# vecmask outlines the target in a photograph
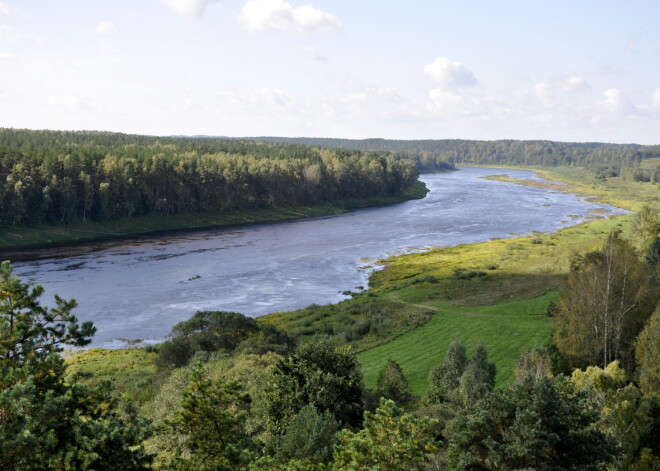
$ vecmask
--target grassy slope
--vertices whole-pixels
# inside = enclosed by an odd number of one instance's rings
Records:
[[[526,348],[549,341],[551,330],[551,319],[544,315],[548,304],[555,299],[568,271],[571,256],[600,246],[608,233],[615,229],[625,229],[632,216],[628,215],[606,220],[598,220],[565,229],[553,234],[493,241],[401,256],[388,260],[386,270],[374,274],[371,281],[373,293],[401,303],[436,309],[429,323],[408,332],[389,343],[359,353],[367,385],[374,386],[379,371],[389,358],[401,363],[415,393],[422,394],[426,388],[426,379],[431,368],[443,359],[449,342],[458,335],[469,348],[473,348],[480,339],[484,340],[498,369],[497,384],[503,384],[512,378],[516,359]],[[565,181],[570,185],[566,190],[592,196],[602,201],[636,211],[646,202],[659,201],[660,192],[657,185],[621,181],[615,178],[605,182],[598,182],[579,169],[540,170],[545,178]],[[469,280],[457,279],[456,269],[487,274]]]
[[[341,200],[332,205],[328,204],[305,207],[280,207],[237,211],[219,214],[187,214],[172,216],[146,216],[101,222],[89,221],[58,225],[40,225],[9,227],[0,227],[0,251],[73,244],[89,241],[140,235],[162,232],[220,227],[272,222],[345,213],[352,209],[391,204],[424,197],[428,191],[423,183],[418,181],[409,191],[398,197],[377,197],[366,199]]]

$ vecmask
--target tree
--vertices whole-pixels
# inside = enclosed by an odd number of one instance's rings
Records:
[[[658,291],[652,282],[650,273],[646,265],[638,259],[637,255],[627,242],[612,234],[603,249],[579,257],[573,262],[571,271],[560,297],[558,313],[555,319],[554,341],[560,351],[577,367],[599,364],[604,367],[613,360],[620,359],[628,370],[633,366],[634,341],[655,308],[658,297]]]
[[[660,231],[660,212],[657,206],[647,203],[635,214],[630,227],[630,235],[633,246],[641,253],[645,252],[650,244],[658,235]]]
[[[493,391],[495,385],[496,367],[494,363],[488,361],[488,354],[484,342],[480,341],[459,380],[459,386],[456,392],[456,401],[462,408],[471,408]]]
[[[433,420],[426,418],[419,418],[403,412],[393,401],[381,398],[379,406],[374,413],[365,412],[364,428],[356,433],[344,429],[338,436],[339,443],[335,447],[333,469],[349,471],[368,470],[381,471],[424,470],[430,459],[438,449],[438,445],[433,436]]]
[[[597,471],[613,460],[617,447],[609,436],[593,427],[598,420],[598,414],[592,409],[585,407],[586,393],[574,390],[568,380],[561,376],[552,380],[543,378],[535,382],[530,379],[507,388],[496,390],[471,414],[460,417],[452,429],[448,447],[448,470],[504,470],[537,469]]]
[[[273,380],[270,388],[268,410],[270,430],[278,434],[283,433],[288,422],[307,404],[312,404],[320,411],[330,411],[342,426],[355,427],[361,423],[363,386],[361,372],[356,358],[349,348],[336,349],[326,343],[309,343],[298,347],[294,353],[276,363],[273,370]]]
[[[519,358],[515,367],[515,378],[516,382],[520,383],[524,382],[526,378],[530,378],[534,381],[538,381],[542,378],[553,378],[551,354],[546,347],[540,347],[536,346],[524,352]]]
[[[636,347],[636,357],[638,368],[637,372],[640,389],[647,395],[660,395],[660,309],[657,309],[649,319],[645,327],[640,334],[637,340]]]
[[[458,339],[454,339],[449,346],[445,359],[438,365],[431,370],[429,374],[429,384],[426,397],[426,401],[431,404],[436,404],[444,402],[449,402],[452,398],[460,383],[460,379],[464,372],[468,362],[465,345],[464,347]]]
[[[657,469],[660,465],[660,443],[656,440],[660,429],[660,418],[657,414],[660,404],[660,396],[644,397],[640,389],[632,383],[627,384],[626,374],[616,360],[604,369],[594,366],[589,367],[584,371],[577,369],[572,373],[570,380],[576,389],[589,395],[588,407],[595,408],[600,417],[597,427],[617,440],[620,446],[620,450],[613,467],[618,470],[636,470]]]
[[[406,406],[411,404],[414,399],[411,389],[400,365],[395,360],[389,360],[379,374],[377,382],[376,393],[377,396],[392,400],[399,406]]]
[[[186,365],[197,352],[215,352],[219,351],[230,353],[240,347],[241,351],[264,353],[270,350],[288,351],[292,344],[292,340],[285,332],[281,331],[270,325],[260,326],[254,319],[239,313],[222,311],[198,311],[189,319],[176,324],[172,329],[170,340],[159,346],[158,365],[165,367],[169,366],[180,367]]]
[[[277,462],[286,463],[293,460],[306,461],[312,463],[328,463],[332,458],[333,446],[336,440],[335,436],[339,428],[339,424],[330,411],[319,412],[315,406],[308,404],[287,424],[283,434],[275,437],[267,447]]]
[[[108,384],[92,387],[64,381],[65,364],[58,352],[66,345],[79,346],[88,344],[95,329],[91,323],[79,324],[71,311],[75,306],[75,300],[66,301],[56,296],[54,308],[46,308],[38,301],[44,290],[38,285],[32,288],[13,275],[9,261],[0,263],[0,468],[8,470],[40,470],[47,469],[70,470],[138,470],[147,469],[152,459],[144,451],[140,443],[151,434],[151,427],[131,410],[121,411],[118,400],[112,395]]]
[[[250,457],[251,442],[244,432],[245,414],[250,402],[250,397],[242,393],[242,387],[239,383],[222,379],[212,380],[205,378],[205,371],[202,364],[196,364],[191,373],[191,382],[182,395],[181,409],[176,412],[174,418],[165,423],[169,428],[185,437],[183,446],[177,450],[174,460],[169,464],[169,468],[183,470],[229,470],[238,469],[249,461]]]

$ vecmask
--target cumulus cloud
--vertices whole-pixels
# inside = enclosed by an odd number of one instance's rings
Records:
[[[576,92],[585,91],[591,88],[590,87],[585,78],[581,76],[573,76],[559,81],[559,84],[562,89],[567,92]]]
[[[626,96],[624,92],[618,89],[609,89],[604,94],[604,98],[601,103],[605,109],[614,114],[625,115],[636,114],[637,109],[630,99]]]
[[[168,7],[173,11],[180,16],[188,18],[199,17],[210,8],[219,4],[219,0],[161,0],[161,3]]]
[[[460,63],[444,57],[439,57],[423,68],[424,73],[430,76],[441,88],[448,89],[471,86],[477,83],[475,76],[470,70]]]
[[[110,32],[115,28],[115,24],[111,21],[102,21],[97,25],[96,29],[97,33],[102,35]]]
[[[339,28],[341,24],[337,18],[333,15],[315,8],[311,5],[305,5],[295,8],[289,3],[283,0],[249,0],[244,6],[241,13],[241,19],[246,30],[252,33],[258,33],[270,30],[277,30],[301,34],[320,32],[325,33],[331,32]]]

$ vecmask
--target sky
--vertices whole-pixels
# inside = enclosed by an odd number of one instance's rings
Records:
[[[660,145],[660,0],[557,0],[550,2],[499,0],[374,1],[370,0],[199,0],[0,0],[0,127],[72,130],[98,130],[155,135],[264,136],[417,139],[545,139],[578,142],[593,141]]]

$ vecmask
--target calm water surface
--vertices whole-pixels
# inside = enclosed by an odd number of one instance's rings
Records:
[[[48,300],[56,293],[65,298],[74,298],[80,303],[75,313],[80,320],[93,320],[98,329],[93,346],[118,347],[135,340],[155,341],[163,339],[177,322],[187,319],[198,310],[229,310],[255,316],[303,307],[313,303],[322,304],[336,302],[347,297],[340,293],[367,284],[368,268],[376,260],[391,254],[437,246],[476,242],[535,231],[546,232],[584,221],[603,209],[620,214],[623,210],[589,202],[575,195],[482,179],[482,176],[506,173],[515,178],[537,179],[533,173],[526,171],[474,168],[466,168],[454,173],[422,175],[422,179],[431,191],[426,198],[386,207],[360,210],[344,215],[282,223],[197,232],[91,245],[37,253],[43,259],[16,263],[16,274],[26,280],[44,285]]]

